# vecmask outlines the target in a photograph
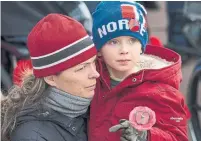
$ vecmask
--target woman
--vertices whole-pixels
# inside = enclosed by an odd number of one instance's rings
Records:
[[[95,68],[96,50],[92,41],[82,25],[72,18],[58,14],[49,14],[37,23],[28,36],[28,48],[30,53],[33,69],[25,69],[23,74],[24,78],[20,85],[14,85],[12,89],[9,92],[8,97],[3,103],[3,104],[2,140],[21,141],[67,141],[79,141],[77,140],[87,141],[87,115],[88,107],[94,94],[94,91],[96,83],[96,79],[99,75]]]

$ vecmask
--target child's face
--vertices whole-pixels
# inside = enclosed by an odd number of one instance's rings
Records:
[[[108,68],[111,69],[115,71],[125,72],[130,71],[134,68],[135,64],[139,61],[140,55],[142,51],[141,48],[141,43],[136,39],[132,37],[128,36],[120,36],[109,41],[104,45],[100,51],[100,53],[102,56]]]

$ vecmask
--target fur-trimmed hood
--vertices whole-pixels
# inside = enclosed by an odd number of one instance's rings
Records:
[[[149,45],[147,45],[145,53],[140,57],[140,62],[137,63],[138,69],[137,73],[134,73],[128,77],[132,77],[136,75],[141,75],[140,79],[141,82],[146,81],[151,81],[161,83],[165,83],[177,89],[179,89],[180,83],[182,79],[181,66],[181,59],[180,55],[175,52],[171,50],[166,48]],[[108,79],[110,78],[107,78],[108,73],[107,69],[102,59],[99,59],[98,64],[99,64],[97,68],[100,74],[100,79]]]
[[[168,62],[168,61],[157,56],[152,55],[148,54],[144,54],[140,56],[140,62],[137,63],[137,65],[139,69],[139,70],[148,69],[159,69],[170,66],[175,63],[173,62]]]

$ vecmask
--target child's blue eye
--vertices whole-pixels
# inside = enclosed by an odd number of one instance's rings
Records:
[[[118,44],[118,41],[116,40],[110,40],[110,42],[109,40],[107,44],[114,45]]]
[[[138,40],[134,38],[130,38],[129,43],[131,43],[132,44],[137,42]]]

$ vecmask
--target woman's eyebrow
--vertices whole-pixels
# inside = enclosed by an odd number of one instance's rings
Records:
[[[81,65],[87,65],[93,62],[85,62],[80,64]]]
[[[84,65],[92,63],[96,61],[97,59],[97,57],[92,60],[94,61],[89,62],[85,62],[80,64],[80,65]]]

